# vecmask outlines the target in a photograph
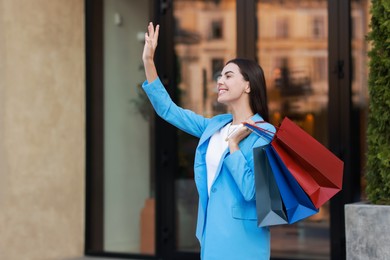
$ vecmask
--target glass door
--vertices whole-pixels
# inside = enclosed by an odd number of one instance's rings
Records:
[[[236,56],[236,0],[207,1],[191,0],[174,0],[173,5],[174,27],[174,47],[177,65],[177,83],[176,102],[181,106],[191,110],[206,117],[210,117],[222,112],[226,112],[226,108],[216,102],[217,95],[216,88],[216,77],[221,71],[225,63]],[[175,249],[180,252],[199,252],[199,243],[195,236],[196,221],[197,217],[198,196],[193,177],[193,162],[198,139],[192,137],[185,133],[177,130],[177,148],[178,168],[174,176],[175,218],[175,228],[176,232]]]
[[[195,236],[198,197],[193,177],[194,153],[198,140],[170,126],[154,115],[145,96],[138,86],[145,78],[141,62],[144,32],[149,20],[162,25],[155,61],[162,81],[177,104],[208,117],[225,112],[226,108],[216,102],[216,76],[227,61],[238,56],[257,59],[266,75],[271,123],[277,125],[284,116],[288,116],[323,144],[333,149],[345,163],[344,184],[343,191],[320,209],[320,213],[298,224],[271,228],[272,259],[344,259],[344,241],[343,206],[355,199],[364,163],[366,114],[368,109],[367,80],[367,43],[364,38],[368,31],[369,1],[285,0],[180,0],[168,1],[102,0],[86,0],[87,30],[87,168],[86,253],[90,255],[127,257],[134,259],[199,259],[199,244]],[[351,20],[351,37],[349,33],[349,16]]]
[[[262,66],[266,75],[268,100],[269,104],[270,120],[274,125],[278,125],[283,118],[287,116],[295,122],[324,145],[328,145],[328,29],[328,15],[327,0],[312,1],[308,0],[288,0],[284,1],[258,0],[257,5],[258,36],[257,43],[257,54],[259,62]],[[320,208],[320,212],[312,217],[293,225],[284,225],[271,228],[271,255],[276,258],[329,259],[330,253],[330,225],[329,202]]]
[[[103,0],[104,68],[104,186],[104,251],[140,254],[155,254],[155,207],[153,177],[150,157],[152,145],[150,135],[150,106],[141,89],[141,85],[145,78],[141,60],[144,38],[144,32],[149,18],[149,1],[119,0]]]
[[[149,21],[150,1],[118,0],[87,0],[86,5],[86,16],[87,38],[86,42],[87,60],[87,168],[86,253],[96,255],[124,255],[133,257],[142,255],[151,258],[156,254],[155,244],[155,198],[154,175],[151,156],[154,145],[151,135],[153,131],[150,106],[141,89],[141,85],[145,78],[141,61],[145,28]]]

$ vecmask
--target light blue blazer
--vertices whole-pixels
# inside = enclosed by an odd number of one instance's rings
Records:
[[[158,115],[165,120],[180,129],[200,139],[196,151],[194,165],[194,176],[199,196],[196,235],[201,245],[201,258],[205,260],[261,260],[270,258],[270,239],[269,228],[257,228],[257,219],[255,197],[255,189],[253,165],[253,148],[267,144],[266,140],[253,133],[239,143],[240,150],[230,154],[228,149],[224,152],[211,188],[210,196],[208,195],[207,184],[206,153],[210,138],[213,134],[227,124],[232,121],[232,114],[219,115],[212,118],[206,118],[191,111],[179,107],[170,98],[159,78],[155,79],[152,83],[144,82],[143,87]],[[266,123],[261,126],[274,132],[276,130],[272,125]],[[251,118],[255,121],[262,120],[261,116],[257,114]]]

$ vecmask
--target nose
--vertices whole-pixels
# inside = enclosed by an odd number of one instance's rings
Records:
[[[222,84],[222,76],[218,76],[217,80],[217,84],[218,86]]]

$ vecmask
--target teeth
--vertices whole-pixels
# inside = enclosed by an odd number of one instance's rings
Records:
[[[220,91],[219,89],[219,94],[223,94],[223,93],[227,92],[227,90],[221,89]]]

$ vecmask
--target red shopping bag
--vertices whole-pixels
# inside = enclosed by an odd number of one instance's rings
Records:
[[[271,144],[282,161],[293,176],[302,188],[308,195],[316,208],[320,207],[342,189],[343,168],[343,162],[332,153],[324,146],[285,116],[272,140]],[[261,129],[261,127],[247,126],[262,137],[268,132]]]

